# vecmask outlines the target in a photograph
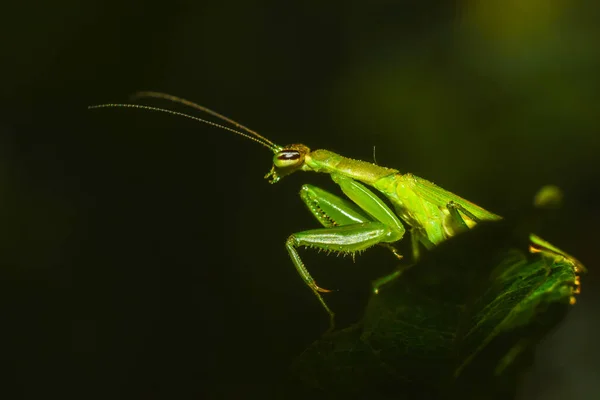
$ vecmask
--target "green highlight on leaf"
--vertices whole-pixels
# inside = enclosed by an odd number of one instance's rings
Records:
[[[417,264],[403,271],[371,298],[362,321],[356,325],[323,337],[312,344],[297,358],[292,367],[293,375],[306,386],[326,395],[374,398],[473,398],[507,399],[513,396],[520,373],[531,360],[535,344],[564,317],[579,292],[579,273],[584,271],[583,266],[574,258],[536,236],[518,237],[519,227],[507,221],[482,223],[474,229],[444,242]]]

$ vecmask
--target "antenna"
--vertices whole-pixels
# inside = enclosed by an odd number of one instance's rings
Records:
[[[268,148],[275,153],[281,149],[281,147],[271,142],[259,135],[253,136],[250,134],[242,132],[220,124],[183,113],[166,109],[143,105],[123,103],[109,103],[100,105],[88,106],[88,109],[111,108],[133,108],[161,112],[173,115],[180,116],[206,124],[218,128],[229,131],[256,142]]]
[[[131,101],[143,98],[155,98],[167,100],[173,102],[182,104],[206,113],[230,124],[241,130],[262,140],[272,146],[278,146],[265,137],[237,122],[229,118],[206,107],[185,99],[175,96],[160,92],[150,91],[140,91],[135,93],[131,97]]]

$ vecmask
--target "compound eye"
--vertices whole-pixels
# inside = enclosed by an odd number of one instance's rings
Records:
[[[301,153],[296,150],[282,150],[274,156],[273,162],[276,168],[283,168],[297,165],[302,162],[301,157]]]

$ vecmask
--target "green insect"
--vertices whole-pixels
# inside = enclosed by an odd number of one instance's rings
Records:
[[[331,252],[353,255],[376,245],[388,247],[397,258],[403,258],[393,245],[403,238],[409,228],[413,261],[419,260],[421,247],[430,249],[447,239],[483,220],[497,220],[502,218],[424,179],[409,173],[401,174],[398,170],[344,157],[331,151],[322,149],[312,150],[304,144],[278,145],[252,130],[207,108],[177,97],[155,92],[139,92],[134,98],[151,97],[178,102],[202,111],[235,127],[235,129],[174,111],[135,104],[107,104],[89,107],[126,107],[139,108],[179,115],[231,131],[261,144],[273,152],[273,166],[265,177],[272,183],[278,182],[284,177],[297,171],[309,171],[329,174],[348,199],[343,198],[311,185],[303,185],[299,195],[310,211],[323,227],[291,234],[285,242],[285,246],[296,269],[306,284],[313,292],[330,317],[330,331],[334,326],[334,313],[324,300],[322,294],[332,291],[321,287],[317,284],[304,264],[298,252],[301,247],[315,248]],[[399,275],[395,273],[379,280],[375,287],[376,294],[379,287]],[[392,205],[392,210],[379,196],[387,198]]]

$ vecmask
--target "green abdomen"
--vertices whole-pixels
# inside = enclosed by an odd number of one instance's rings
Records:
[[[399,216],[407,223],[413,227],[423,230],[430,241],[434,244],[438,244],[454,234],[451,228],[447,223],[449,216],[447,205],[451,202],[458,204],[479,220],[494,220],[502,218],[422,178],[409,174],[397,174],[379,179],[373,186],[384,194],[394,205]],[[469,227],[475,226],[475,221],[465,215],[460,214],[464,221]]]

